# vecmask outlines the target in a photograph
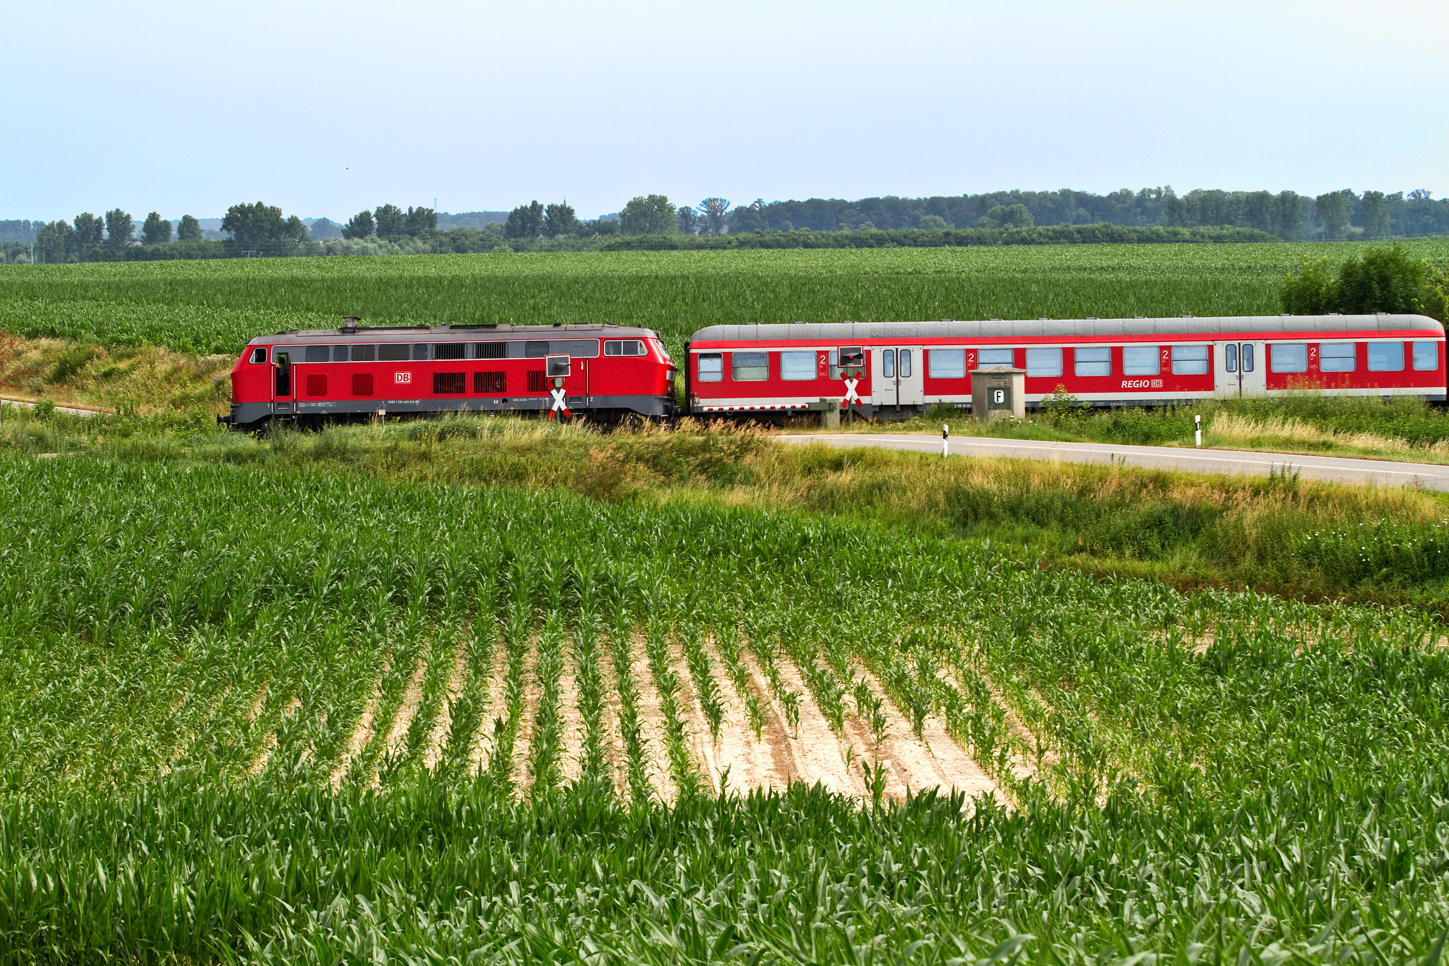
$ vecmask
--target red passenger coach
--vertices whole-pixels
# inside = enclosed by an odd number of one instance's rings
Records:
[[[664,418],[673,415],[675,366],[655,331],[645,329],[600,325],[499,326],[345,327],[324,330],[293,330],[252,340],[232,369],[232,412],[222,420],[240,428],[258,428],[273,419],[312,420],[365,416],[382,410],[389,414],[457,412],[518,412],[589,415],[608,422],[629,414]]]
[[[846,398],[846,375],[838,365],[838,348],[860,346],[864,351],[864,370],[854,388],[863,414],[901,418],[939,403],[970,408],[972,369],[1002,366],[1025,369],[1026,405],[1037,405],[1059,388],[1095,406],[1154,405],[1308,391],[1332,395],[1411,396],[1439,402],[1446,399],[1445,332],[1439,322],[1420,315],[1355,315],[930,322],[721,325],[698,330],[686,348],[687,412],[705,415],[783,414]]]

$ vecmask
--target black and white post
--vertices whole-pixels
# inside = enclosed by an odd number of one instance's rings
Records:
[[[1202,444],[1201,416],[1199,415],[1195,415],[1195,445],[1200,448]]]
[[[943,458],[948,456],[949,438],[949,424],[943,424],[943,431],[942,435],[943,441]]]

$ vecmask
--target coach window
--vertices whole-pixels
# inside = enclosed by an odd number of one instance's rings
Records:
[[[1269,353],[1270,371],[1274,373],[1302,373],[1307,371],[1307,345],[1303,343],[1278,343],[1270,345]]]
[[[1321,343],[1319,350],[1319,367],[1321,372],[1353,372],[1356,368],[1356,345],[1352,343]]]
[[[769,377],[769,357],[767,352],[737,352],[732,352],[732,380],[737,381],[766,381]]]
[[[1135,345],[1123,347],[1123,375],[1131,376],[1154,375],[1160,374],[1160,358],[1159,347],[1154,345],[1150,346]]]
[[[1014,350],[1008,348],[1004,349],[996,348],[984,348],[979,351],[978,361],[980,367],[991,366],[1014,366]]]
[[[1404,367],[1404,344],[1400,342],[1370,342],[1368,346],[1368,371],[1402,371]]]
[[[781,351],[780,356],[780,371],[781,379],[787,381],[804,381],[813,380],[817,378],[816,357],[815,351]]]
[[[322,362],[326,362],[329,360],[330,352],[328,347],[324,345],[310,345],[305,348],[305,361],[309,363]]]
[[[356,345],[352,346],[351,358],[353,362],[370,362],[375,360],[376,356],[376,346],[370,345]]]
[[[262,364],[267,362],[268,351],[266,347],[257,347],[252,350],[249,361],[253,364]]]
[[[1038,348],[1026,349],[1026,376],[1031,377],[1060,377],[1063,372],[1063,357],[1061,348]]]
[[[409,360],[411,353],[411,345],[404,343],[385,343],[378,346],[378,359],[382,361],[398,361]]]
[[[1433,371],[1438,369],[1438,343],[1431,341],[1418,341],[1413,343],[1413,367],[1415,371]]]
[[[722,353],[701,353],[698,357],[698,381],[703,382],[722,382]]]
[[[334,346],[332,352],[332,361],[337,362],[346,362],[349,358],[350,346]]]
[[[927,365],[928,375],[933,379],[960,379],[966,377],[965,364],[965,349],[928,349],[927,354]]]
[[[1074,373],[1077,377],[1100,376],[1111,376],[1111,351],[1109,347],[1082,347],[1074,350]]]
[[[1199,375],[1208,373],[1208,348],[1204,346],[1173,346],[1171,356],[1172,375]]]

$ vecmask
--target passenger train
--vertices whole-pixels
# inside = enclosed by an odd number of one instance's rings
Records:
[[[278,418],[306,422],[332,418],[449,412],[512,412],[613,421],[630,416],[665,419],[684,413],[713,418],[778,418],[808,410],[848,405],[866,417],[902,418],[940,404],[970,408],[972,370],[1007,367],[1024,370],[1025,403],[1034,406],[1060,389],[1093,406],[1156,405],[1305,391],[1336,395],[1411,396],[1441,403],[1447,397],[1444,326],[1422,315],[1297,316],[718,325],[696,331],[685,347],[684,405],[676,403],[676,364],[654,330],[608,325],[362,327],[353,318],[337,329],[288,331],[253,339],[232,368],[231,426],[256,429]]]

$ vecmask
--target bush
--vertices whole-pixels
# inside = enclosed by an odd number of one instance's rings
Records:
[[[1428,314],[1442,322],[1445,318],[1445,272],[1435,272],[1427,261],[1412,259],[1397,243],[1388,247],[1370,248],[1344,261],[1334,273],[1326,257],[1305,262],[1301,269],[1286,277],[1280,290],[1280,301],[1284,311],[1296,315],[1315,315],[1333,312],[1348,314],[1368,314],[1379,312],[1402,314]]]

